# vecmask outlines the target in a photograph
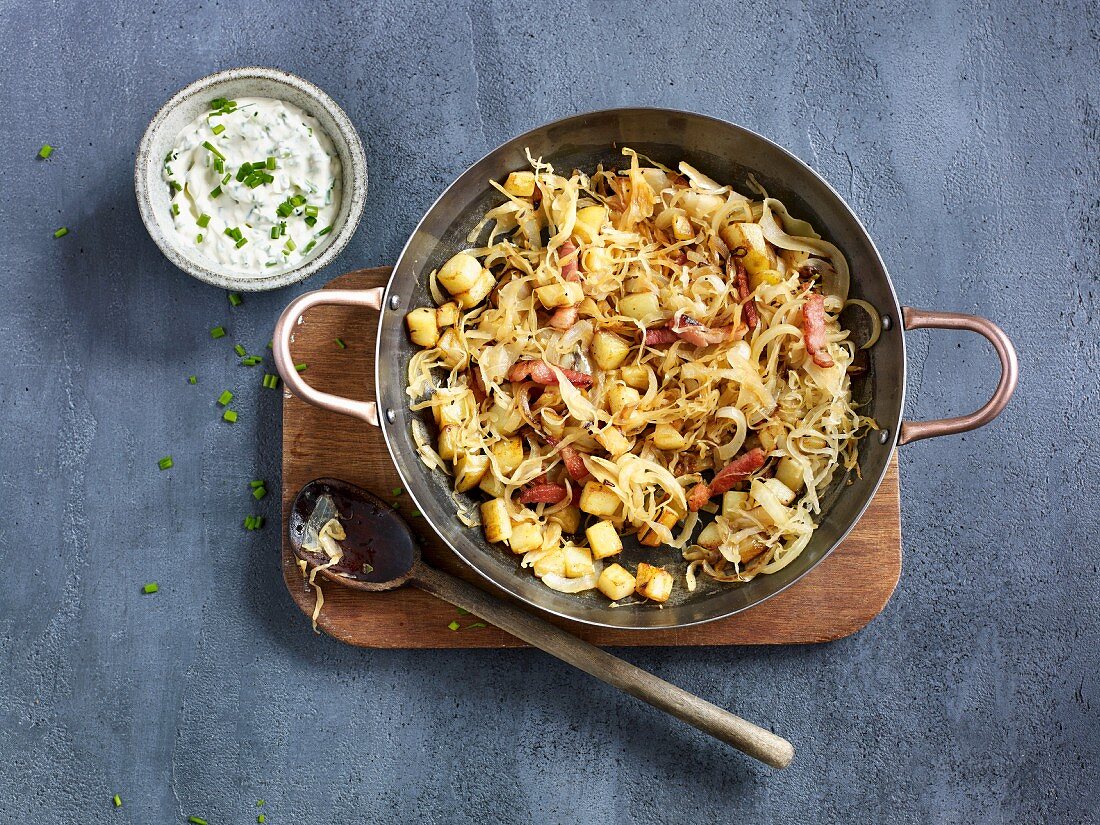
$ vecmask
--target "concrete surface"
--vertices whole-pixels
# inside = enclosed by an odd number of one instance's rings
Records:
[[[0,609],[0,823],[172,823],[196,814],[215,824],[254,822],[259,798],[268,823],[403,822],[1100,822],[1096,476],[1100,156],[1099,7],[1093,2],[896,4],[863,0],[729,5],[599,3],[358,5],[324,2],[5,2],[0,3],[0,218],[5,251],[0,259],[0,561],[6,577]],[[345,106],[369,145],[370,203],[359,235],[327,274],[392,261],[419,214],[461,169],[504,138],[565,113],[629,103],[684,107],[732,119],[774,138],[817,167],[856,207],[880,245],[905,303],[982,313],[999,320],[1018,343],[1023,370],[1017,401],[994,427],[902,451],[906,571],[886,613],[856,637],[813,649],[628,650],[627,658],[789,736],[800,752],[790,770],[776,774],[534,652],[362,652],[314,635],[291,604],[277,572],[276,495],[253,507],[245,482],[259,476],[278,489],[278,399],[206,332],[219,322],[251,350],[263,347],[276,314],[303,286],[228,306],[225,295],[174,271],[144,234],[131,190],[131,158],[149,116],[177,88],[211,70],[253,64],[280,66],[317,82]],[[916,418],[966,410],[991,389],[992,352],[974,336],[914,333],[909,413]],[[224,387],[237,393],[240,422],[225,426],[213,401]],[[239,525],[248,511],[268,516],[266,529],[246,534]],[[34,157],[43,141],[59,147],[48,163]],[[156,460],[171,452],[176,468],[158,473]]]

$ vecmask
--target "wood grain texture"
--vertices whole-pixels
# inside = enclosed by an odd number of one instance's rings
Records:
[[[898,473],[896,456],[875,499],[846,541],[802,580],[763,604],[731,618],[689,628],[640,632],[595,628],[557,619],[551,620],[594,644],[624,646],[788,644],[828,642],[857,632],[884,608],[896,585],[902,568]],[[304,483],[321,476],[335,476],[369,489],[387,500],[395,501],[422,539],[425,561],[480,586],[480,577],[454,556],[422,518],[410,518],[411,504],[392,494],[400,483],[379,430],[355,420],[320,410],[283,391],[282,550],[284,580],[294,601],[308,617],[314,609],[314,595],[304,582],[287,542],[286,520],[294,496]],[[466,629],[475,619],[458,615],[454,607],[422,591],[408,587],[387,593],[367,594],[329,584],[317,626],[338,640],[362,647],[395,648],[488,648],[522,646],[518,639],[494,627]],[[352,308],[328,306],[307,316],[298,329],[293,349],[296,362],[308,364],[307,377],[316,388],[369,401],[373,396],[374,334],[377,315]],[[367,288],[384,284],[390,268],[352,271],[327,285],[331,288]],[[463,629],[454,632],[447,627],[456,618]],[[337,336],[347,344],[346,350],[336,346]]]

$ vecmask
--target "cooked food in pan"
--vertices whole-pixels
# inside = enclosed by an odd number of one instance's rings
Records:
[[[470,248],[455,255],[429,277],[434,306],[414,308],[406,317],[409,335],[422,349],[410,360],[408,393],[412,410],[432,409],[437,431],[415,422],[413,434],[423,462],[451,478],[457,515],[468,526],[480,524],[488,541],[505,545],[551,589],[572,593],[596,588],[614,602],[633,596],[664,603],[678,585],[693,590],[700,574],[725,582],[745,581],[790,565],[811,539],[824,491],[837,473],[856,469],[858,441],[874,423],[853,404],[849,376],[858,349],[837,318],[847,303],[857,304],[873,316],[874,330],[865,347],[877,339],[878,319],[871,306],[847,299],[849,271],[842,253],[750,180],[757,197],[748,197],[681,162],[675,171],[624,148],[624,168],[559,173],[539,160],[493,185],[504,198],[469,235]],[[687,561],[685,579],[678,583],[664,565],[620,563],[624,535]],[[480,508],[458,493],[483,493]]]

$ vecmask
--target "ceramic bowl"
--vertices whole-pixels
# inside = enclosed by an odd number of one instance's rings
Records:
[[[154,115],[140,143],[135,165],[135,189],[141,217],[152,239],[172,263],[197,279],[226,289],[256,291],[278,288],[304,280],[330,263],[346,245],[354,233],[362,215],[367,192],[367,172],[365,152],[359,136],[345,112],[322,90],[306,80],[276,69],[249,67],[228,70],[200,78],[176,93]],[[211,260],[177,243],[172,232],[171,202],[168,189],[161,177],[164,158],[174,145],[180,132],[208,108],[214,98],[238,99],[243,97],[267,97],[289,102],[316,118],[330,138],[341,162],[342,178],[342,202],[332,230],[308,258],[296,267],[267,276],[262,273],[247,275]]]

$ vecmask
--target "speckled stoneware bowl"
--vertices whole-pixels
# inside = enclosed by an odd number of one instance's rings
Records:
[[[142,219],[151,237],[170,261],[189,274],[210,284],[233,290],[256,291],[274,289],[304,280],[331,262],[345,246],[356,230],[365,204],[367,188],[366,157],[360,137],[345,112],[320,88],[287,72],[268,68],[249,67],[229,70],[204,77],[183,88],[164,104],[152,119],[140,143],[135,164],[135,190]],[[210,101],[218,97],[234,99],[248,96],[279,99],[297,106],[316,118],[331,139],[341,162],[342,178],[342,202],[327,243],[319,244],[313,255],[298,266],[266,277],[262,274],[245,276],[178,245],[167,230],[172,226],[169,191],[161,176],[163,161],[183,129],[209,108]]]

